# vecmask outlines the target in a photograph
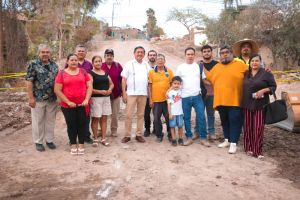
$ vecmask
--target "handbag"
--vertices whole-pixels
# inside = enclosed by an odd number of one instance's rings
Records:
[[[287,119],[288,115],[287,114],[287,108],[285,100],[280,99],[278,100],[274,91],[273,93],[275,101],[271,102],[270,102],[264,106],[265,120],[265,124],[271,124],[279,122],[284,120]]]

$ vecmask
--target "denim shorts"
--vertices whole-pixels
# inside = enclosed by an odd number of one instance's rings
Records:
[[[174,115],[172,119],[169,120],[169,124],[170,128],[176,128],[174,127],[182,128],[184,124],[183,115]]]

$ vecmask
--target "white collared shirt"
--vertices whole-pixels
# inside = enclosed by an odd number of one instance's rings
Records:
[[[151,69],[148,63],[144,61],[142,61],[142,63],[137,62],[134,58],[134,60],[128,61],[122,71],[121,76],[127,79],[127,92],[126,90],[127,95],[140,95],[147,96],[148,78],[148,73]]]
[[[182,86],[182,98],[184,98],[192,96],[196,96],[200,94],[201,93],[200,84],[200,68],[198,64],[196,63],[189,64],[185,63],[184,63],[180,65],[179,65],[176,72],[176,75],[181,77],[183,81]],[[203,70],[202,75],[202,79],[205,79],[206,77]]]

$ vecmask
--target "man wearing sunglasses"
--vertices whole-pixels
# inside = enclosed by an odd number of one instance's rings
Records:
[[[206,75],[206,79],[212,83],[214,88],[214,101],[213,108],[219,111],[222,126],[225,139],[223,143],[219,144],[218,147],[223,148],[230,146],[228,153],[233,154],[237,151],[237,144],[240,135],[243,122],[242,117],[242,110],[240,106],[242,95],[242,90],[243,84],[244,74],[248,67],[245,63],[233,59],[233,55],[231,47],[226,45],[220,48],[220,63],[216,64],[210,71],[205,70]]]

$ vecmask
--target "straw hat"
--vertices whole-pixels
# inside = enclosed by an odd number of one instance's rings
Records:
[[[246,39],[243,39],[233,44],[233,48],[232,46],[234,56],[240,56],[241,54],[241,47],[243,43],[250,43],[252,47],[252,54],[258,53],[259,52],[259,48],[257,43],[253,40],[245,38]]]

